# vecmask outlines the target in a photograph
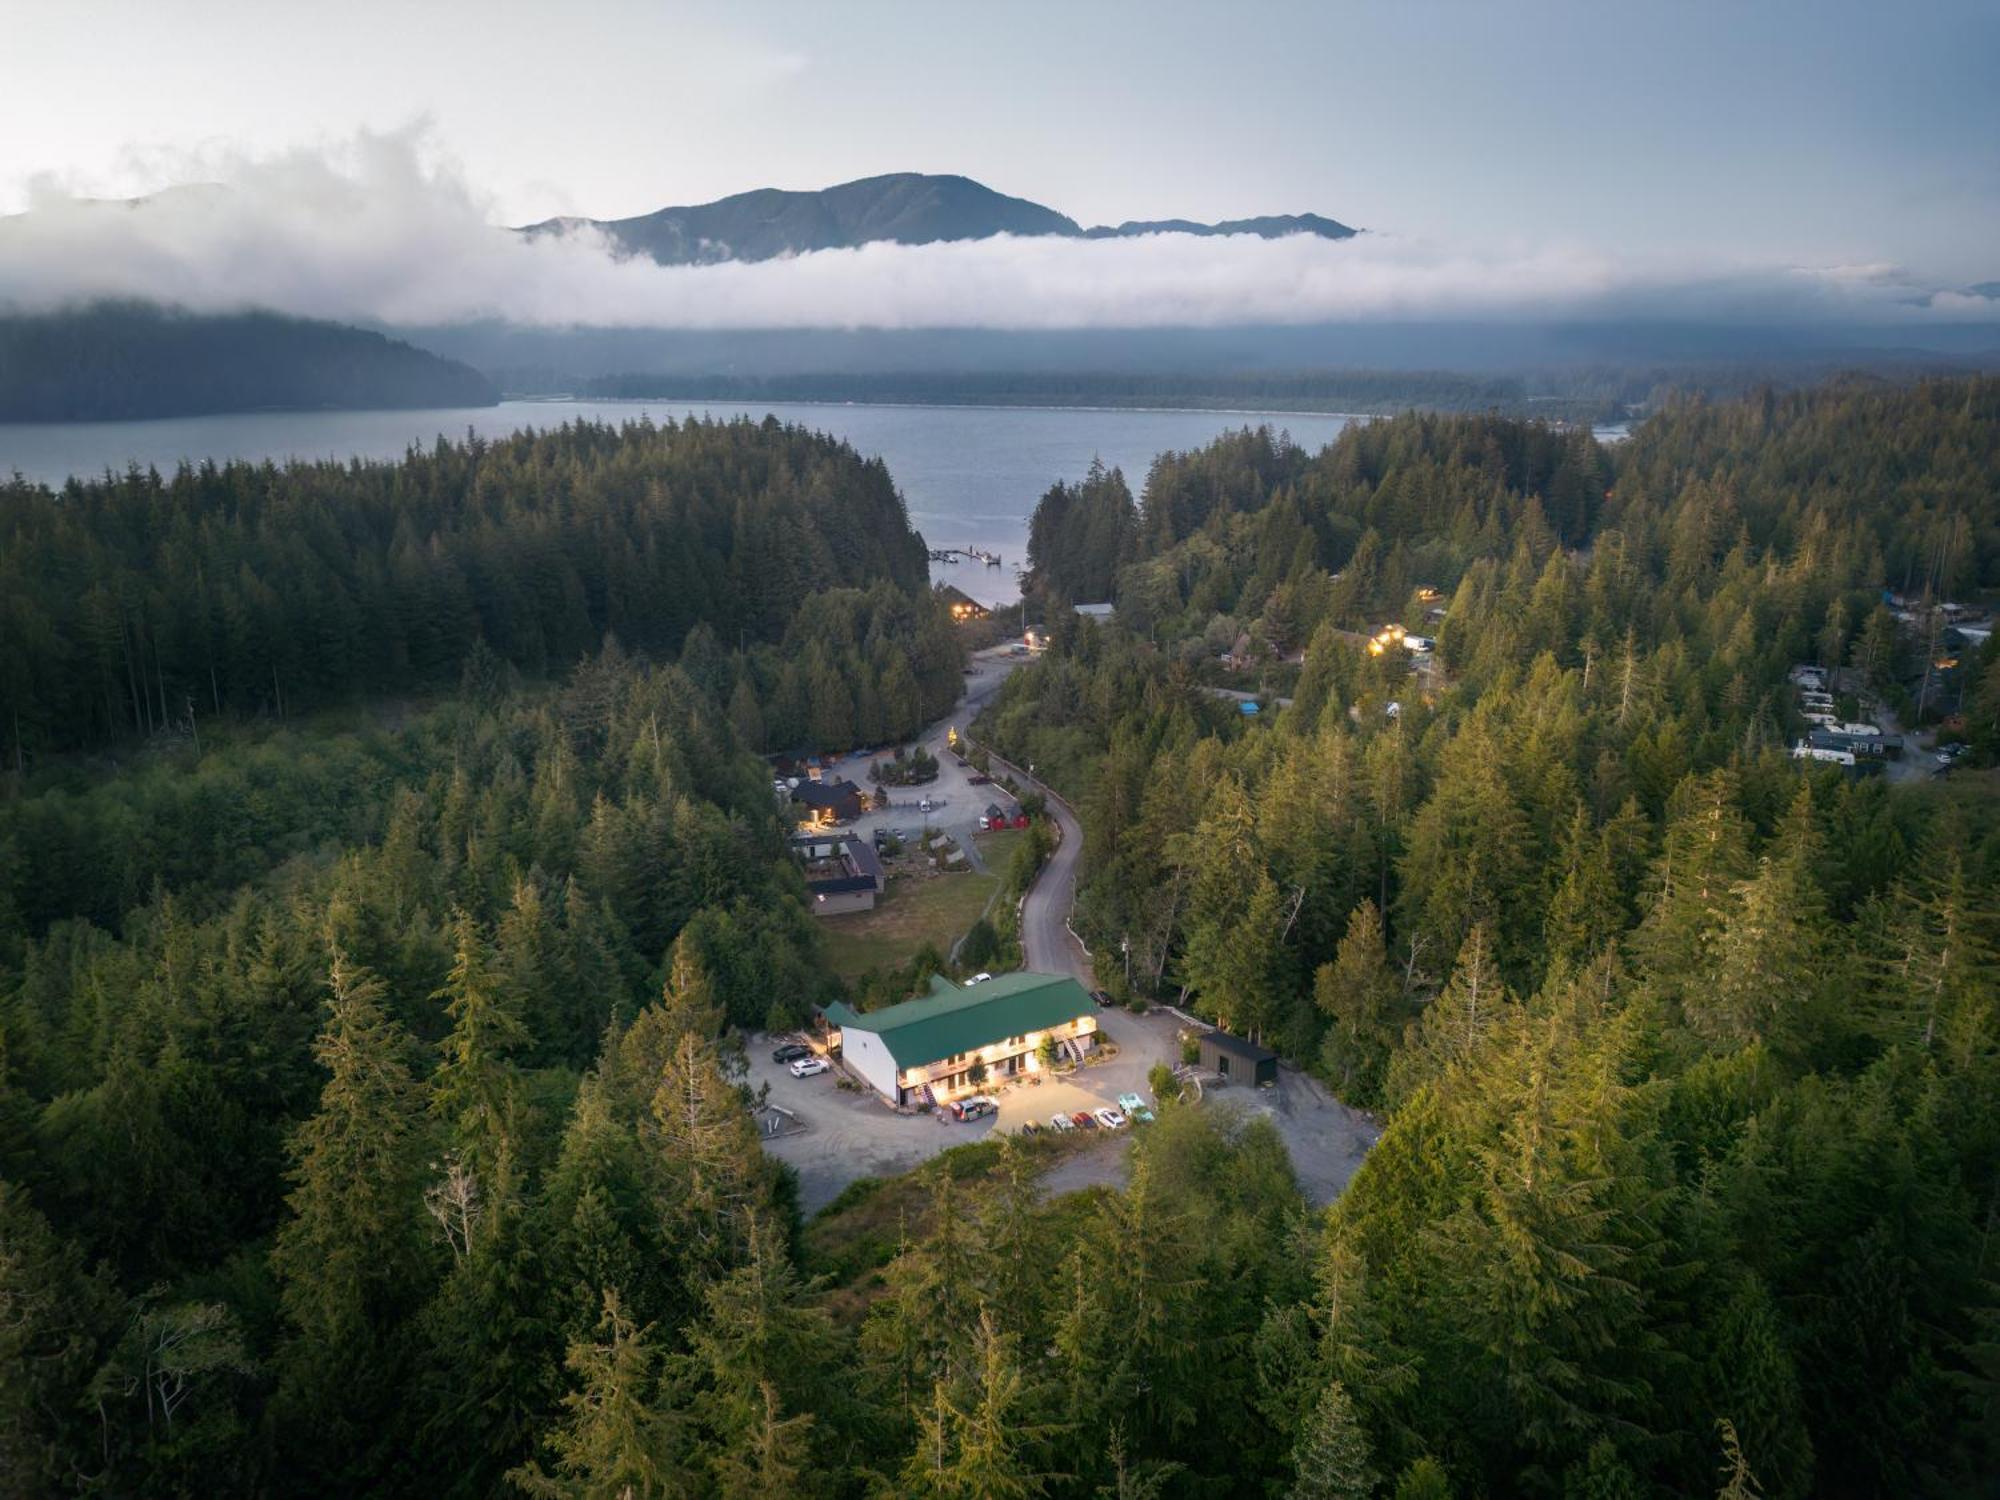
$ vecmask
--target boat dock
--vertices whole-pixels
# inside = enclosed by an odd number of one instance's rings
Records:
[[[929,561],[955,564],[962,560],[979,561],[990,567],[1002,566],[1002,558],[1000,554],[973,547],[953,548],[929,549],[928,554]]]

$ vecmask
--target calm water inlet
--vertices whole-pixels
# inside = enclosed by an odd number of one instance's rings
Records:
[[[1079,481],[1095,457],[1123,470],[1136,496],[1157,453],[1200,447],[1225,431],[1262,423],[1288,431],[1299,444],[1316,449],[1331,441],[1351,419],[1331,415],[1172,410],[1129,410],[671,402],[516,401],[483,408],[412,411],[262,413],[134,422],[0,425],[0,471],[59,486],[72,476],[91,477],[137,464],[169,471],[185,461],[395,458],[412,445],[474,433],[489,437],[581,418],[618,423],[649,413],[656,421],[699,413],[721,418],[768,414],[842,437],[864,454],[883,458],[903,495],[913,523],[933,548],[974,547],[1001,555],[1003,566],[933,564],[932,573],[987,603],[1005,603],[1017,596],[1015,568],[1025,563],[1028,520],[1040,495],[1056,480]]]

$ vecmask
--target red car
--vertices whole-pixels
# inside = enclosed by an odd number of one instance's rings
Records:
[[[1080,1129],[1092,1129],[1099,1128],[1099,1123],[1091,1113],[1082,1109],[1073,1113],[1070,1118]]]

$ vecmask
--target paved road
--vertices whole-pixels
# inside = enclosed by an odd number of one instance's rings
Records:
[[[1044,792],[1049,814],[1060,830],[1060,841],[1023,900],[1021,922],[1024,967],[1030,971],[1074,975],[1088,987],[1094,984],[1090,960],[1067,926],[1075,901],[1076,877],[1083,845],[1082,830],[1071,808],[1044,784],[996,754],[990,757],[991,764],[1011,774],[1019,784]]]

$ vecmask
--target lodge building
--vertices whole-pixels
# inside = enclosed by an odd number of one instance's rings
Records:
[[[1097,1042],[1095,1003],[1081,985],[1070,976],[1017,972],[962,985],[934,975],[927,995],[864,1014],[836,1001],[823,1012],[830,1046],[838,1046],[847,1067],[896,1107],[922,1108],[1043,1068],[1042,1045],[1048,1039],[1062,1058],[1080,1061]]]

